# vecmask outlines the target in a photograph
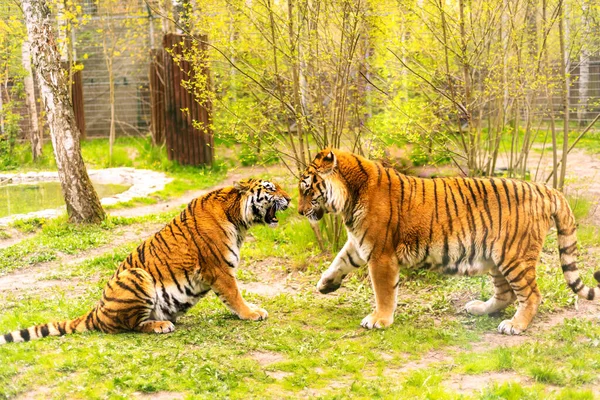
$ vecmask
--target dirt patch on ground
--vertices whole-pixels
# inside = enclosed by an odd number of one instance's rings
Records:
[[[533,386],[536,382],[528,377],[513,371],[505,371],[501,372],[491,372],[475,375],[454,375],[449,379],[443,382],[442,385],[460,394],[468,394],[479,393],[484,389],[493,385],[502,385],[509,382],[518,384],[522,386]],[[546,383],[545,392],[549,394],[561,391],[563,387]],[[600,391],[595,385],[583,385],[576,388],[579,390],[588,390],[597,395]]]
[[[594,319],[600,321],[600,305],[583,300],[580,300],[577,308],[573,307],[566,308],[554,313],[537,314],[527,331],[521,335],[506,335],[495,332],[484,333],[480,341],[472,343],[471,349],[475,352],[485,352],[498,347],[510,347],[519,346],[525,343],[536,341],[536,337],[542,332],[546,332],[561,324],[567,319],[577,318],[583,320],[590,320]]]
[[[277,362],[285,361],[286,359],[285,355],[279,353],[267,351],[254,351],[249,354],[254,360],[258,362],[260,366],[264,367]]]
[[[8,227],[2,227],[2,231],[10,237],[0,238],[0,250],[11,246],[29,237],[33,236],[33,233],[24,233],[16,229]]]
[[[334,398],[344,398],[344,393],[352,387],[352,381],[343,382],[341,381],[328,381],[326,387],[322,389],[305,388],[298,397],[301,398],[319,398],[323,396],[328,394],[333,395]]]
[[[474,352],[486,352],[499,347],[512,347],[521,345],[528,342],[535,341],[535,338],[525,335],[527,334],[519,335],[507,335],[496,332],[490,332],[482,335],[481,341],[471,343],[471,350]]]
[[[270,257],[241,267],[247,269],[255,275],[256,279],[250,282],[239,282],[240,288],[254,294],[269,297],[273,297],[283,293],[294,294],[301,290],[303,285],[298,279],[298,272],[283,270],[280,266],[286,263],[285,259],[274,257]]]
[[[453,361],[453,357],[448,353],[453,350],[448,348],[443,351],[439,350],[432,350],[422,356],[417,360],[410,360],[400,367],[389,367],[384,371],[384,375],[396,378],[407,374],[408,372],[426,368],[433,364],[442,363],[449,363]]]
[[[136,241],[141,241],[153,234],[163,226],[163,224],[146,224],[138,229],[132,229],[132,227],[124,227],[116,231],[117,237],[109,244],[87,251],[82,252],[74,258],[72,255],[63,255],[57,260],[45,263],[41,263],[31,267],[21,269],[17,271],[0,277],[0,292],[42,290],[50,288],[63,287],[71,288],[77,285],[78,279],[63,280],[50,278],[55,271],[55,268],[62,264],[67,266],[80,264],[86,260],[103,254],[127,242]],[[85,283],[89,283],[88,279]]]
[[[24,400],[45,399],[50,398],[53,392],[51,388],[44,386],[40,386],[31,391],[18,395],[14,400]]]
[[[281,380],[293,374],[290,372],[275,370],[264,370],[264,368],[272,364],[284,361],[287,359],[283,354],[274,352],[266,351],[254,351],[248,354],[263,368],[263,372],[268,376],[276,380]]]
[[[291,375],[292,375],[292,373],[284,371],[264,371],[266,375],[276,380],[281,380]]]
[[[600,304],[588,301],[578,298],[577,307],[573,306],[556,313],[546,314],[542,315],[538,314],[535,318],[530,329],[548,330],[563,323],[567,319],[577,318],[578,319],[595,320],[600,323]]]
[[[137,399],[152,400],[177,400],[186,398],[188,395],[183,393],[163,391],[153,393],[146,393],[134,392],[133,397]]]
[[[492,372],[476,375],[455,375],[443,383],[443,386],[461,394],[466,394],[474,392],[478,392],[485,388],[494,384],[501,385],[508,382],[512,382],[522,384],[532,383],[529,378],[511,371],[507,371],[505,372]]]

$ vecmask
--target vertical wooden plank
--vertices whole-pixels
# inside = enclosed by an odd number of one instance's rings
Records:
[[[75,72],[73,76],[72,89],[72,96],[73,108],[75,116],[76,124],[79,129],[81,133],[80,139],[85,139],[86,137],[85,115],[84,110],[83,85],[82,80],[82,71],[80,70]]]
[[[189,163],[187,155],[187,146],[188,126],[186,112],[181,110],[186,108],[186,90],[181,81],[186,79],[184,68],[185,68],[184,61],[184,42],[182,36],[178,35],[177,38],[177,43],[178,55],[180,59],[180,62],[177,69],[178,76],[177,80],[178,88],[178,105],[177,114],[179,119],[180,127],[177,133],[178,137],[179,149],[178,154],[179,162],[184,165],[188,165]]]
[[[149,77],[150,99],[151,121],[151,127],[152,143],[155,147],[161,138],[158,138],[159,132],[157,128],[157,117],[158,106],[156,81],[157,69],[156,56],[157,58],[157,50],[151,50],[151,60],[149,68]]]
[[[193,165],[190,155],[191,151],[190,146],[190,140],[193,133],[193,128],[191,122],[190,108],[188,91],[181,81],[181,108],[184,110],[181,114],[184,127],[183,131],[183,143],[181,156],[184,164],[187,165]],[[182,81],[189,80],[189,62],[187,61],[188,45],[188,40],[181,37],[181,63],[180,68]]]
[[[195,99],[194,90],[188,91],[189,107],[190,107],[189,122],[191,126],[189,147],[190,151],[190,165],[201,165],[202,161],[199,157],[199,144],[198,131],[194,126],[194,120],[197,120],[197,115],[198,105]],[[188,72],[188,76],[191,82],[195,82],[196,76],[192,63],[188,61],[187,66]],[[195,54],[194,44],[190,38],[186,38],[186,46],[191,55]]]
[[[151,52],[151,61],[149,73],[151,112],[152,137],[153,145],[158,146],[165,144],[165,128],[164,123],[165,97],[164,74],[164,66],[162,50],[156,49]]]
[[[166,95],[165,78],[164,53],[164,49],[160,49],[157,53],[156,65],[157,67],[157,74],[155,77],[156,81],[156,86],[158,90],[158,101],[156,113],[157,115],[157,125],[159,132],[158,137],[160,141],[159,144],[161,145],[165,144],[166,135],[165,116],[164,110],[165,110]]]
[[[163,64],[165,68],[165,92],[166,96],[165,101],[165,136],[167,147],[168,160],[174,160],[174,140],[173,133],[175,129],[174,124],[174,87],[173,82],[174,80],[171,56],[166,49],[163,55]],[[169,35],[165,35],[163,39],[163,47],[168,50],[171,47]]]
[[[206,145],[204,130],[205,130],[205,122],[203,117],[204,111],[204,106],[203,102],[198,102],[195,116],[197,120],[200,125],[200,129],[197,130],[199,159],[203,165],[207,165],[204,149]],[[199,56],[203,57],[204,46],[200,42],[198,45]],[[201,40],[205,41],[205,36],[201,35]],[[204,67],[199,72],[202,73]]]
[[[205,145],[203,147],[204,163],[208,165],[213,165],[214,147],[214,139],[212,122],[212,103],[210,97],[207,97],[203,109],[205,129],[203,133]],[[210,71],[207,64],[203,68],[203,73],[206,78],[206,87],[209,91],[211,87]],[[203,34],[202,39],[204,43],[208,42],[208,36]],[[208,48],[206,44],[202,44],[202,50],[206,52]]]
[[[182,137],[183,123],[181,115],[181,69],[173,59],[171,65],[173,72],[174,100],[174,124],[175,128],[173,132],[172,132],[174,140],[174,159],[181,163],[182,163],[181,151],[182,147]],[[173,54],[177,58],[180,54],[179,35],[171,34]]]

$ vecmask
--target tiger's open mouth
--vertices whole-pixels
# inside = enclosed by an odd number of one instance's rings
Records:
[[[266,213],[265,216],[265,223],[272,227],[276,227],[277,226],[279,221],[278,220],[276,216],[276,212],[279,211],[284,210],[287,208],[287,204],[283,204],[281,205],[277,203],[275,203],[270,207],[268,208]]]

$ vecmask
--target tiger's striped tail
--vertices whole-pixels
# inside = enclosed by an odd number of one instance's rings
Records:
[[[12,342],[25,342],[49,336],[60,336],[77,332],[84,332],[90,330],[96,330],[95,326],[90,321],[95,310],[93,309],[87,313],[75,319],[57,322],[52,322],[31,327],[11,332],[0,336],[0,345]]]
[[[553,216],[556,224],[558,236],[558,245],[562,270],[567,283],[572,290],[580,297],[589,300],[600,298],[600,284],[596,287],[590,287],[585,285],[581,279],[576,264],[578,252],[577,247],[576,225],[574,216],[565,197],[561,193],[557,192],[555,197],[556,207],[556,211]],[[600,283],[600,271],[597,271],[593,274],[595,279]]]

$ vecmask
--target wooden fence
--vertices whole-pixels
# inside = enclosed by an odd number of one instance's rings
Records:
[[[149,75],[151,115],[151,126],[153,145],[158,146],[165,144],[165,108],[164,61],[163,62],[164,53],[164,49],[154,49],[151,54],[150,73]]]
[[[72,91],[72,98],[73,108],[75,116],[76,124],[79,129],[81,134],[80,139],[86,139],[85,111],[84,113],[84,100],[82,78],[82,71],[80,70],[73,74],[73,80],[71,89]]]
[[[209,100],[200,100],[194,90],[187,90],[191,83],[201,81],[209,86],[209,74],[207,68],[203,68],[199,71],[201,77],[196,76],[196,72],[189,60],[191,54],[197,54],[207,50],[205,46],[179,34],[167,34],[163,39],[163,49],[156,51],[153,55],[153,61],[150,67],[150,76],[152,127],[153,140],[155,144],[166,144],[168,158],[185,165],[211,165],[213,160],[213,152],[214,144],[212,128],[212,107]],[[203,36],[202,41],[208,40]]]

